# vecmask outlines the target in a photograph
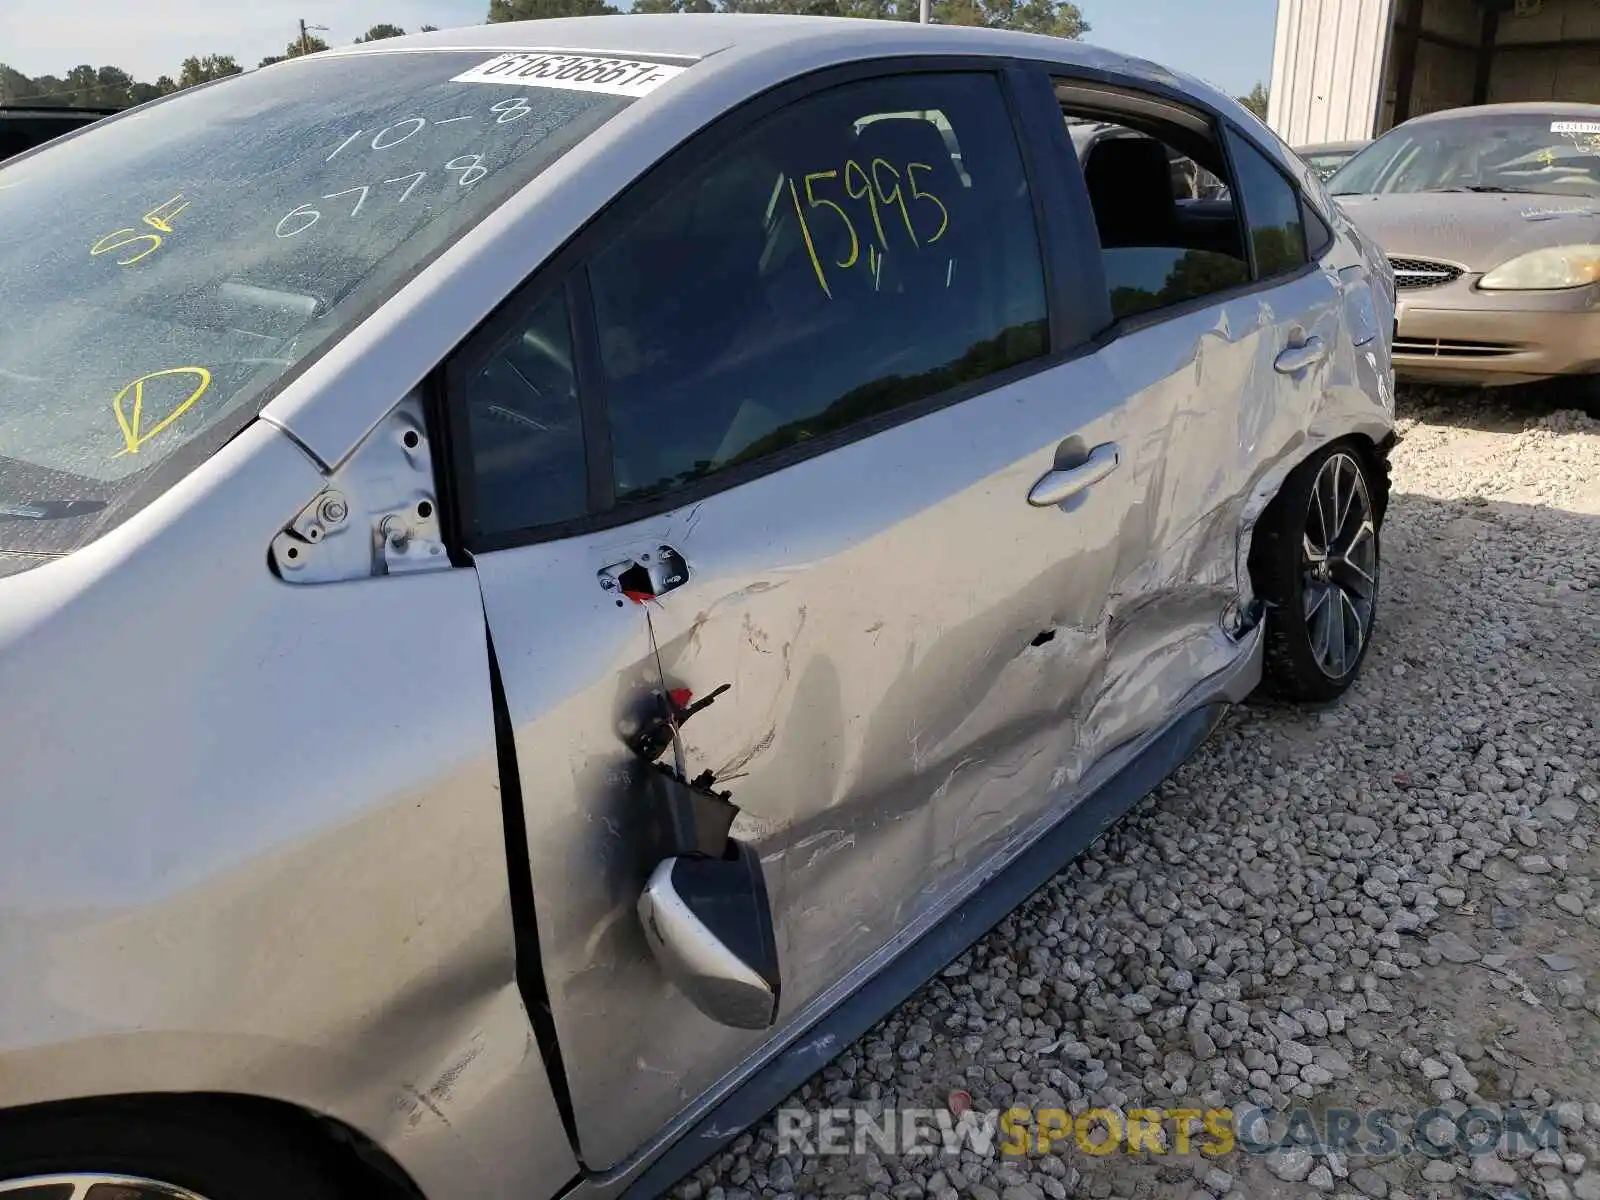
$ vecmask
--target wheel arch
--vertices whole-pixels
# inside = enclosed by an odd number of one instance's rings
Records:
[[[1317,444],[1280,465],[1273,486],[1242,541],[1243,583],[1250,590],[1252,616],[1265,627],[1264,686],[1283,699],[1320,703],[1338,698],[1355,678],[1366,655],[1377,604],[1377,570],[1368,578],[1370,616],[1358,616],[1365,634],[1358,639],[1355,660],[1339,675],[1329,675],[1301,644],[1306,632],[1283,614],[1305,583],[1288,583],[1281,552],[1289,548],[1298,564],[1306,514],[1301,510],[1321,476],[1323,466],[1338,456],[1354,461],[1366,480],[1372,529],[1381,532],[1390,494],[1389,452],[1397,439],[1390,429],[1376,437],[1358,428]],[[1311,661],[1323,673],[1316,676],[1306,661]],[[1298,578],[1303,568],[1294,566],[1289,573]],[[1373,532],[1373,552],[1376,557],[1378,532]]]
[[[212,1102],[235,1116],[285,1119],[307,1137],[308,1150],[339,1143],[383,1177],[406,1181],[407,1191],[374,1194],[376,1200],[463,1200],[513,1195],[512,1178],[560,1164],[559,1156],[519,1155],[507,1132],[519,1128],[533,1138],[550,1130],[566,1144],[558,1122],[548,1119],[539,1090],[546,1085],[513,982],[501,987],[498,1016],[478,1007],[471,1017],[470,1038],[450,1037],[441,1074],[416,1076],[381,1057],[401,1058],[405,1049],[387,1037],[313,1046],[272,1036],[234,1031],[129,1030],[26,1046],[0,1046],[0,1126],[103,1106],[128,1105],[149,1114],[205,1113]],[[475,1077],[462,1064],[485,1065],[489,1073]],[[435,1043],[408,1026],[413,1042]]]
[[[1256,555],[1256,529],[1297,469],[1313,457],[1334,447],[1348,446],[1357,452],[1369,467],[1377,486],[1373,501],[1380,528],[1387,510],[1391,489],[1390,452],[1399,439],[1394,431],[1386,427],[1377,432],[1361,427],[1322,442],[1301,441],[1295,454],[1283,457],[1259,478],[1251,500],[1247,501],[1245,515],[1240,527],[1237,547],[1236,576],[1239,585],[1241,613],[1251,614],[1244,626],[1252,626],[1261,617],[1259,566]]]
[[[48,1100],[0,1109],[0,1118],[13,1134],[64,1120],[96,1115],[114,1119],[163,1118],[177,1121],[202,1115],[211,1122],[223,1121],[243,1129],[274,1130],[330,1171],[335,1179],[364,1200],[427,1200],[408,1172],[375,1139],[335,1117],[283,1100],[244,1092],[136,1092]]]

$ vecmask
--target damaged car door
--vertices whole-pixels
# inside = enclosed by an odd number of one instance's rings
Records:
[[[1128,464],[1146,501],[1129,539],[1150,549],[1148,557],[1120,584],[1106,684],[1093,709],[1091,752],[1104,754],[1161,726],[1183,694],[1237,659],[1253,616],[1241,535],[1277,488],[1272,468],[1302,442],[1339,328],[1335,289],[1308,261],[1296,193],[1284,177],[1216,115],[1186,100],[1155,93],[1134,79],[1109,82],[1052,70],[1051,89],[1069,130],[1092,120],[1119,135],[1103,136],[1082,156],[1081,182],[1089,197],[1114,322],[1100,356],[1127,402]],[[1226,193],[1207,200],[1174,193],[1170,164],[1178,155],[1224,182]],[[1061,155],[1070,170],[1078,156]]]
[[[1049,311],[1041,236],[1001,71],[886,68],[781,88],[672,153],[502,309],[448,370],[458,487],[509,721],[525,828],[511,830],[514,856],[525,840],[548,1012],[534,1014],[559,1049],[583,1160],[593,1170],[621,1163],[861,981],[979,881],[986,855],[1040,816],[1076,768],[1076,702],[1104,666],[1105,605],[1119,558],[1142,553],[1121,536],[1137,500],[1118,464],[1119,401],[1096,357],[1070,354],[1091,332]],[[755,919],[736,937],[716,927],[765,907],[779,971],[771,972]],[[662,861],[695,846],[678,878],[662,881]],[[712,864],[731,864],[722,884],[706,882]]]

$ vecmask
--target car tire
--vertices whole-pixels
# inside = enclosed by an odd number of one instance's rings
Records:
[[[1253,584],[1265,607],[1263,688],[1280,698],[1300,702],[1328,702],[1340,696],[1359,675],[1376,625],[1380,576],[1380,529],[1386,495],[1369,454],[1355,443],[1340,442],[1321,449],[1296,467],[1263,514],[1254,531],[1249,561]]]
[[[57,1196],[54,1190],[37,1190],[27,1182],[68,1175],[109,1186],[86,1188],[89,1199],[148,1200],[353,1200],[355,1193],[339,1182],[340,1171],[314,1140],[296,1136],[290,1124],[269,1118],[257,1121],[235,1114],[224,1101],[208,1104],[181,1102],[156,1108],[139,1101],[109,1101],[81,1106],[50,1106],[37,1110],[0,1114],[0,1200]]]

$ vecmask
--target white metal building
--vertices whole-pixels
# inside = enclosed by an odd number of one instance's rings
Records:
[[[1411,116],[1469,104],[1527,100],[1558,100],[1600,103],[1600,0],[1278,0],[1268,124],[1295,146],[1372,137]]]

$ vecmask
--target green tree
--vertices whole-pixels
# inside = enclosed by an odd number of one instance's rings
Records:
[[[1269,96],[1268,88],[1258,80],[1248,95],[1237,97],[1238,102],[1263,121],[1267,119]]]
[[[241,73],[242,69],[231,55],[210,54],[203,57],[191,56],[183,60],[175,88],[187,88],[216,79]]]
[[[387,23],[380,23],[373,26],[364,34],[354,39],[355,44],[367,43],[395,37],[404,36],[406,31],[401,27]]]
[[[33,80],[6,64],[0,62],[0,104],[15,104],[23,97],[33,92]]]
[[[637,13],[668,13],[687,12],[704,13],[716,11],[716,5],[710,0],[635,0],[631,11]]]
[[[140,104],[178,90],[178,83],[170,76],[162,75],[153,83],[135,82],[130,89],[130,104]]]
[[[606,0],[490,0],[487,19],[491,22],[515,21],[561,17],[617,14],[620,9]]]
[[[429,24],[425,24],[419,27],[419,32],[429,32],[438,31],[439,27]]]
[[[263,67],[292,58],[327,50],[329,46],[325,40],[313,34],[308,34],[304,40],[297,37],[287,44],[284,54],[264,57],[258,65]]]
[[[31,78],[0,62],[0,104],[26,104],[63,107],[76,106],[118,108],[140,104],[178,89],[178,84],[169,76],[162,76],[154,83],[137,81],[127,72],[114,66],[90,67],[86,65],[76,67],[64,77],[45,75]],[[203,61],[212,63],[233,62],[224,56],[209,56]],[[233,73],[240,69],[234,64]]]
[[[1091,29],[1077,4],[1060,0],[935,0],[932,13],[935,23],[1019,30],[1044,34],[1070,39],[1080,38]]]

